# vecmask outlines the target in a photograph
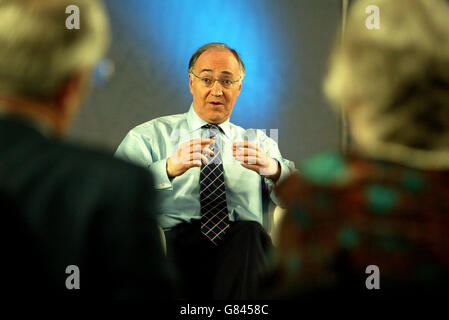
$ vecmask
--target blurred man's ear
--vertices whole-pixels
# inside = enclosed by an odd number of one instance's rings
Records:
[[[71,118],[76,112],[79,108],[82,101],[87,90],[89,80],[91,74],[91,70],[86,68],[78,70],[71,75],[62,85],[59,90],[56,94],[53,100],[56,108],[58,108],[58,111],[62,116]]]

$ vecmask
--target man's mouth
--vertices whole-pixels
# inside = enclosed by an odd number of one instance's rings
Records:
[[[224,104],[220,102],[219,102],[211,101],[213,102],[208,102],[211,104],[215,106],[224,106]]]

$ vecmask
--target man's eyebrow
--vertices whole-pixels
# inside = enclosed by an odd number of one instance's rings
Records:
[[[200,73],[205,72],[213,72],[213,70],[211,69],[202,69],[200,72]],[[233,75],[233,73],[228,71],[222,71],[221,74],[229,75]]]

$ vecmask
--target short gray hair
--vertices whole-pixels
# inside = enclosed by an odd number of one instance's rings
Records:
[[[201,55],[203,53],[210,49],[213,49],[228,50],[232,53],[238,62],[240,71],[242,78],[245,74],[245,67],[243,62],[240,56],[236,50],[231,48],[227,45],[223,43],[212,42],[214,43],[209,43],[204,45],[195,51],[195,52],[190,59],[189,63],[188,72],[190,73],[192,72],[196,62]]]
[[[354,139],[366,149],[377,147],[397,159],[401,158],[405,161],[416,161],[413,165],[425,166],[417,163],[426,157],[410,156],[409,151],[414,150],[416,155],[429,154],[429,150],[441,152],[440,159],[449,165],[449,6],[443,0],[360,0],[354,4],[349,15],[345,32],[341,41],[337,37],[337,43],[331,56],[329,73],[324,84],[325,92],[336,107],[346,108],[352,106],[357,106],[350,110],[353,127],[364,128],[354,133]],[[380,30],[368,30],[365,26],[366,15],[365,8],[369,5],[376,5],[380,11]]]
[[[105,52],[109,43],[109,26],[101,0],[0,0],[0,94],[40,98],[48,98],[55,93],[64,80],[79,68],[94,66],[97,61]],[[68,5],[76,5],[80,10],[80,29],[67,30],[65,23],[67,18],[66,9]]]

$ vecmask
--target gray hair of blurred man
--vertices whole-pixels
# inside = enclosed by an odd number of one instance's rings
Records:
[[[434,169],[449,168],[449,5],[444,0],[360,0],[354,4],[349,13],[343,37],[338,37],[330,59],[329,71],[324,83],[324,91],[336,108],[342,108],[347,114],[352,135],[358,148],[365,154],[419,168]],[[364,10],[370,5],[378,6],[380,14],[380,29],[369,30],[365,25],[368,14]]]
[[[25,97],[30,98],[47,99],[57,92],[62,83],[80,68],[90,68],[103,56],[109,44],[109,26],[101,0],[0,0],[0,95]],[[80,13],[80,29],[67,30],[65,21],[71,15],[66,13],[66,8],[70,5],[78,6]]]

